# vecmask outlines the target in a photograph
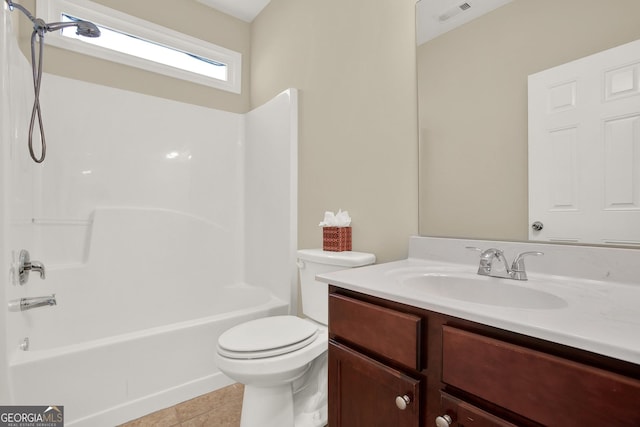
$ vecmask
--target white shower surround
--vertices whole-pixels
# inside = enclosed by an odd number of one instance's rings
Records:
[[[48,268],[46,281],[33,274],[26,286],[13,285],[8,272],[2,276],[0,302],[55,293],[59,305],[22,312],[3,312],[1,374],[4,389],[0,389],[0,404],[64,404],[66,425],[113,425],[230,383],[216,368],[213,356],[218,334],[233,325],[250,318],[295,311],[297,203],[297,92],[291,89],[246,115],[210,109],[51,75],[43,75],[41,102],[48,146],[46,161],[41,166],[29,161],[26,140],[32,92],[29,64],[18,51],[10,26],[3,26],[2,31],[2,122],[1,147],[3,212],[1,253],[7,267],[23,247]],[[18,349],[23,337],[30,337],[31,349],[27,352]],[[3,21],[10,22],[7,9],[3,8]]]

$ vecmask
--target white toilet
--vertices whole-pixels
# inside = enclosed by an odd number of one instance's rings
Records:
[[[245,385],[241,421],[241,427],[318,427],[327,425],[328,285],[315,280],[316,274],[373,264],[376,258],[373,254],[354,252],[329,252],[318,249],[298,250],[303,314],[308,318],[287,315],[263,318],[243,323],[228,330],[219,337],[216,358],[218,369],[229,377]]]

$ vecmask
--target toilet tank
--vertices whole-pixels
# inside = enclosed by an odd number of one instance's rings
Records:
[[[304,315],[324,325],[328,325],[328,284],[315,280],[316,275],[325,273],[368,265],[375,263],[375,254],[349,251],[338,252],[326,251],[319,249],[304,249],[297,252],[300,275],[300,279],[302,302],[302,310]]]

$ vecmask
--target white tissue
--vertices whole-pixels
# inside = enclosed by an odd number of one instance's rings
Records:
[[[325,212],[323,221],[318,225],[321,227],[346,227],[350,225],[351,221],[348,211],[339,210],[337,215],[330,211]]]

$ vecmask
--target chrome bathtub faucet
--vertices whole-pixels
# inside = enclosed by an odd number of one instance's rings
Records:
[[[29,310],[35,308],[46,306],[52,306],[57,305],[57,302],[55,294],[49,295],[51,296],[34,297],[20,298],[20,311],[24,311]]]
[[[518,254],[510,267],[502,250],[494,248],[490,248],[485,250],[475,247],[467,247],[467,249],[476,250],[481,252],[479,265],[477,274],[482,275],[500,278],[505,278],[517,280],[528,280],[524,262],[525,256],[540,256],[545,255],[541,252],[535,251],[528,251]],[[493,264],[497,258],[504,266],[504,270],[495,272],[493,268]]]

